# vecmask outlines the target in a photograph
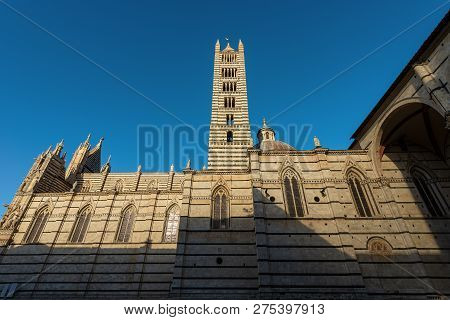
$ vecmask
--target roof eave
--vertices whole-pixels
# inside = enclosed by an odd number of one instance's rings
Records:
[[[443,31],[449,27],[448,23],[450,19],[450,11],[448,11],[444,17],[436,27],[430,35],[424,42],[412,58],[391,85],[386,92],[367,116],[352,135],[350,139],[355,139],[348,148],[351,149],[355,145],[357,137],[358,137],[372,118],[401,82],[412,69],[415,64],[423,62],[422,60],[426,57],[428,52],[434,50],[434,49],[440,41],[436,41],[438,40],[446,34]]]

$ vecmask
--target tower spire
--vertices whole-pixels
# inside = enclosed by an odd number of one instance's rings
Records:
[[[91,138],[91,133],[89,133],[85,141],[84,142],[84,146],[89,146],[90,136]]]
[[[215,51],[218,52],[220,51],[220,42],[218,38],[215,45]]]
[[[102,167],[100,171],[102,173],[109,173],[111,169],[110,160],[111,162],[111,155],[109,155],[107,161]]]
[[[97,163],[97,161],[91,161],[94,159],[91,157],[90,148],[91,146],[89,141],[90,141],[91,134],[89,133],[87,137],[84,142],[82,142],[74,153],[70,162],[67,168],[65,176],[66,176],[66,180],[70,183],[74,183],[77,174],[82,172],[89,167],[89,172],[98,172],[100,164],[98,162],[98,168],[92,171],[93,162]]]
[[[59,156],[63,148],[64,143],[64,139],[62,139],[56,146],[53,153],[54,153],[54,154]]]
[[[104,142],[104,137],[101,137],[99,141],[96,146],[97,147],[101,147],[103,140]]]

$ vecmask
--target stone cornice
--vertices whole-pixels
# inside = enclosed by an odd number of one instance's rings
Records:
[[[223,175],[242,174],[249,174],[252,172],[249,170],[215,170],[207,169],[209,170],[193,171],[194,176],[195,175]]]
[[[321,148],[323,149],[305,150],[296,150],[274,151],[267,151],[265,152],[261,151],[261,155],[293,155],[302,156],[311,155],[322,154],[345,155],[349,155],[353,154],[360,155],[367,154],[369,150],[333,150],[325,149]]]
[[[372,184],[389,185],[390,183],[394,183],[413,182],[412,178],[409,177],[405,178],[387,178],[383,177],[381,178],[376,178],[363,180],[361,184]],[[332,183],[346,183],[349,181],[343,178],[339,179],[340,178],[326,178],[322,179],[301,179],[301,184],[308,184],[327,183],[331,182]],[[283,183],[278,179],[267,180],[263,179],[262,180],[258,179],[252,181],[257,182],[261,182],[264,184]],[[430,179],[425,182],[431,183],[442,182],[450,182],[450,178],[433,178],[435,179]]]
[[[251,200],[252,198],[252,196],[230,196],[230,199],[233,200]],[[210,196],[193,196],[189,198],[192,200],[212,200],[212,197]]]
[[[17,195],[40,196],[70,196],[83,195],[94,196],[117,195],[139,195],[162,194],[171,194],[182,195],[184,190],[180,189],[181,190],[155,190],[133,191],[116,192],[111,190],[105,191],[75,192],[62,192],[44,193],[22,192],[18,192]],[[363,184],[378,184],[387,186],[391,183],[396,183],[413,182],[412,178],[408,177],[404,178],[388,178],[383,177],[379,178],[375,178],[367,179],[362,181]],[[347,179],[343,178],[325,178],[323,179],[301,179],[302,184],[333,183],[347,183]],[[193,171],[197,174],[217,175],[240,174],[249,174],[251,171]],[[281,183],[280,179],[273,179],[269,180],[265,179],[253,179],[252,182],[266,184]],[[433,178],[426,181],[427,183],[450,182],[450,177],[446,178]]]
[[[182,194],[184,190],[180,189],[178,190],[154,190],[132,191],[128,191],[126,190],[121,192],[117,192],[112,190],[102,191],[78,192],[51,192],[41,193],[23,192],[17,194],[19,195],[42,196],[61,196],[66,195],[64,196],[79,195],[87,195],[91,196],[96,195],[138,195],[161,194]]]
[[[58,214],[54,213],[50,213],[50,218],[54,218],[67,220],[71,220],[72,217],[74,221],[77,216],[78,216],[78,212],[67,214],[63,212]],[[99,213],[98,210],[94,210],[93,213],[93,217],[121,217],[123,213],[121,209],[119,212],[109,213],[110,212]],[[137,212],[135,217],[146,217],[151,216],[154,214],[151,212]],[[26,213],[24,217],[29,218],[30,218],[34,217],[35,213],[35,211],[31,211]],[[114,208],[116,208],[120,207],[122,209],[126,207],[126,205],[124,206],[118,206]]]

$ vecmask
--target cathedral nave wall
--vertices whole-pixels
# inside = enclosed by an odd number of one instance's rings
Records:
[[[187,200],[186,224],[181,223],[177,255],[177,263],[175,268],[173,294],[187,295],[194,297],[198,294],[211,294],[211,296],[238,297],[243,294],[255,295],[258,291],[258,271],[256,258],[255,231],[253,213],[253,201],[250,175],[244,172],[231,174],[215,172],[202,171],[191,173],[189,183],[191,189]],[[212,225],[212,204],[216,190],[224,190],[229,200],[229,227],[224,229],[215,229]]]
[[[3,254],[1,268],[3,281],[18,283],[21,288],[20,294],[24,296],[44,297],[54,294],[76,296],[93,296],[107,293],[113,296],[129,295],[138,296],[167,295],[171,286],[173,267],[175,260],[176,243],[164,243],[162,238],[167,207],[172,204],[181,203],[181,192],[166,191],[126,192],[121,193],[110,190],[103,192],[81,192],[57,194],[35,194],[14,237],[14,241]],[[49,206],[50,215],[37,244],[26,244],[24,238],[36,213],[44,206]],[[77,215],[85,206],[92,206],[93,212],[85,237],[81,243],[72,243],[69,238]],[[136,206],[137,212],[130,238],[127,243],[121,243],[116,240],[120,219],[124,209],[130,206]]]
[[[264,257],[263,268],[270,271],[264,280],[268,288],[280,287],[278,275],[283,274],[294,285],[288,290],[295,290],[296,282],[300,291],[314,290],[302,276],[300,270],[293,272],[292,266],[286,267],[287,261],[307,266],[323,279],[327,278],[337,286],[336,290],[344,294],[350,294],[361,290],[367,294],[375,295],[381,292],[393,292],[400,290],[407,295],[436,294],[430,289],[433,285],[448,292],[449,288],[447,281],[437,283],[449,268],[448,260],[449,230],[446,219],[429,218],[407,172],[401,170],[408,155],[386,156],[383,160],[386,181],[378,178],[368,154],[364,151],[356,152],[316,150],[316,152],[273,154],[260,154],[259,167],[252,163],[255,168],[260,170],[261,187],[255,189],[255,217],[257,234],[258,254]],[[346,172],[352,168],[359,170],[364,176],[369,186],[377,212],[371,217],[359,217],[346,179]],[[306,212],[304,217],[289,217],[285,204],[281,173],[288,167],[295,169],[302,182]],[[387,258],[379,258],[368,251],[369,240],[378,238],[386,240],[393,249]],[[437,176],[446,177],[450,173],[443,162],[431,154],[422,151],[412,156],[418,159],[437,162],[431,165]],[[344,276],[349,276],[344,286],[340,281]],[[444,180],[440,183],[445,191],[447,184]],[[342,268],[348,271],[344,274],[338,274]],[[320,285],[314,280],[314,285]]]

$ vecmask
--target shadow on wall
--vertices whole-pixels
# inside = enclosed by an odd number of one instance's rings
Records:
[[[450,182],[449,157],[450,144],[449,137],[449,132],[445,127],[445,122],[443,117],[431,107],[424,104],[415,103],[406,105],[389,115],[383,124],[380,139],[380,169],[385,177],[394,179],[393,183],[396,188],[391,191],[402,217],[392,222],[403,224],[404,235],[400,233],[391,237],[403,238],[407,240],[401,252],[394,247],[393,254],[399,268],[395,270],[390,267],[388,262],[379,262],[373,271],[385,278],[394,278],[397,274],[396,283],[401,287],[412,286],[412,280],[399,270],[415,275],[430,287],[435,289],[443,295],[448,295],[450,286],[450,206],[449,180]],[[384,283],[374,279],[372,284],[382,288]],[[399,183],[394,180],[399,177],[406,178],[406,182]]]
[[[6,293],[15,288],[13,298],[36,299],[135,299],[143,298],[154,299],[167,298],[172,284],[172,276],[175,257],[175,244],[103,244],[99,249],[98,244],[55,246],[51,247],[43,244],[27,244],[25,245],[13,245],[2,253],[0,268],[0,285]]]
[[[187,218],[191,229],[186,231],[183,222],[179,234],[186,233],[178,239],[178,253],[175,244],[153,243],[92,244],[78,245],[73,244],[51,246],[40,244],[12,245],[0,255],[0,284],[7,293],[14,288],[13,298],[36,299],[134,299],[191,298],[226,299],[247,298],[302,299],[429,298],[437,298],[450,294],[448,218],[387,218],[380,216],[365,218],[302,217],[289,218],[281,202],[273,202],[254,188],[254,218],[250,212],[245,223],[236,218],[231,220],[231,230],[213,231],[203,227],[193,230],[192,225],[210,225],[207,218]],[[401,223],[413,224],[415,232],[401,232],[397,227]],[[175,280],[173,271],[178,268]]]
[[[283,207],[283,203],[273,203],[257,189],[254,188],[255,216],[261,298],[308,299],[360,299],[375,298],[382,299],[425,298],[441,299],[450,294],[450,266],[448,226],[448,218],[430,220],[422,217],[415,218],[421,225],[421,232],[430,236],[424,239],[419,235],[400,232],[397,228],[399,218],[395,219],[378,216],[367,218],[317,218],[309,216],[298,218],[289,218]],[[430,237],[434,240],[430,244]]]
[[[393,225],[402,224],[404,233],[398,232],[389,236],[390,243],[394,248],[388,250],[386,259],[376,260],[376,268],[372,266],[371,271],[378,275],[380,279],[389,279],[391,283],[388,288],[395,291],[400,290],[394,286],[396,285],[400,288],[414,287],[415,279],[424,283],[431,291],[435,289],[435,293],[429,292],[429,295],[450,296],[450,222],[448,202],[449,197],[447,180],[449,179],[448,168],[441,157],[420,146],[413,144],[408,144],[408,150],[413,153],[421,155],[420,159],[413,157],[405,157],[405,143],[403,140],[401,145],[391,145],[385,151],[383,158],[394,164],[395,173],[407,178],[407,190],[396,191],[395,198],[402,217],[391,221]],[[375,278],[370,283],[381,290],[386,287],[385,282]],[[422,174],[416,177],[411,173],[419,168]],[[396,261],[395,268],[391,264],[391,260]],[[401,201],[402,197],[413,200]],[[398,239],[403,239],[402,243],[398,243]],[[368,259],[364,257],[360,260],[364,261]],[[431,165],[432,171],[427,165]],[[396,242],[400,247],[396,248]],[[409,276],[414,274],[415,278]]]

